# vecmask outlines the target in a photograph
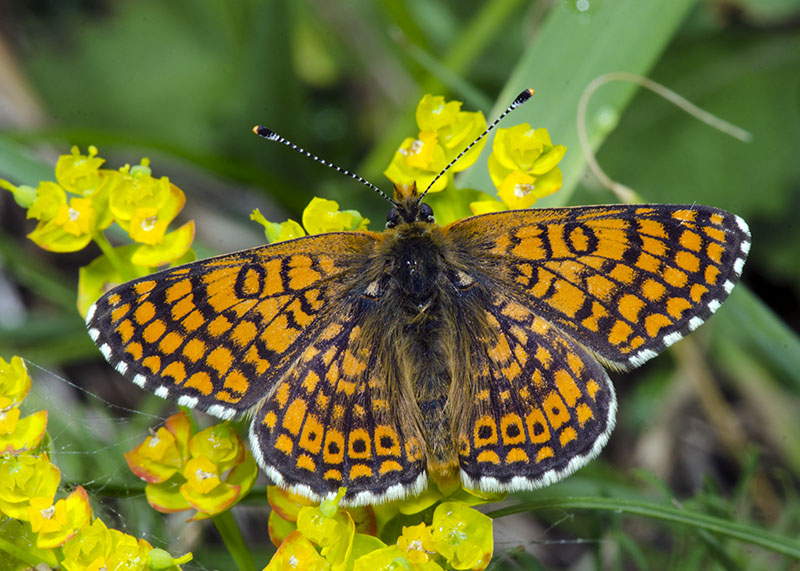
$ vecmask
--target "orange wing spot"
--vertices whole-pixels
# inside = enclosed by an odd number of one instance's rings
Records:
[[[302,327],[305,327],[313,321],[313,317],[303,311],[301,302],[299,298],[295,298],[286,309],[286,311],[290,312],[295,322]]]
[[[579,424],[582,429],[586,422],[595,417],[590,407],[586,403],[582,403],[577,406],[576,411]]]
[[[151,355],[143,359],[142,364],[143,366],[148,368],[154,374],[158,373],[161,367],[161,358],[155,355]]]
[[[540,298],[544,297],[550,289],[552,283],[556,278],[555,274],[550,271],[540,267],[537,276],[537,280],[529,291],[533,296]]]
[[[242,373],[239,369],[234,369],[224,377],[223,387],[240,395],[244,395],[247,391],[250,385],[249,380]]]
[[[632,328],[625,322],[617,320],[608,335],[608,342],[614,345],[619,345],[625,341],[633,332]]]
[[[708,265],[705,270],[704,275],[705,282],[710,285],[716,284],[720,271],[716,266]]]
[[[108,301],[109,305],[114,306],[120,303],[122,300],[121,296],[118,294],[113,294],[109,296]]]
[[[527,463],[530,461],[528,455],[522,448],[516,447],[510,450],[506,456],[505,463],[513,463],[520,462]]]
[[[572,375],[564,369],[559,369],[554,373],[557,389],[569,408],[574,408],[577,401],[582,395],[580,390],[574,380]]]
[[[570,442],[574,441],[577,437],[577,433],[573,427],[569,426],[560,432],[559,439],[560,443],[562,447],[566,446]]]
[[[512,301],[505,304],[502,308],[501,313],[506,316],[518,322],[527,321],[531,314],[530,310],[518,303]]]
[[[313,370],[309,370],[308,374],[307,374],[302,383],[303,388],[310,394],[314,392],[320,380],[319,375]]]
[[[553,359],[551,352],[543,346],[539,346],[536,351],[535,357],[541,364],[545,369],[549,369],[552,365]]]
[[[145,281],[139,282],[134,285],[134,290],[137,295],[142,295],[150,292],[156,286],[156,282],[152,280]]]
[[[328,325],[320,334],[320,339],[327,340],[333,339],[335,337],[342,331],[342,326],[339,322],[335,322]]]
[[[154,318],[156,314],[156,310],[154,304],[148,301],[139,305],[134,311],[134,318],[136,322],[140,325],[144,325]]]
[[[263,285],[262,297],[271,297],[284,291],[284,286],[281,279],[282,262],[282,258],[274,258],[264,263],[264,267],[266,275]]]
[[[332,418],[335,420],[340,420],[344,418],[344,416],[345,410],[343,406],[337,404],[333,406],[332,411]]]
[[[697,272],[700,268],[700,259],[695,255],[686,251],[681,251],[676,253],[675,257],[675,261],[678,267],[679,267],[690,272]]]
[[[208,326],[208,333],[214,336],[218,336],[226,333],[231,329],[232,323],[223,315],[218,315],[215,319],[210,322]]]
[[[563,280],[558,280],[555,288],[555,292],[547,301],[549,305],[567,315],[568,317],[573,318],[577,312],[583,305],[586,299],[585,295],[579,288],[572,284]]]
[[[289,296],[274,296],[276,297],[262,298],[256,304],[248,303],[241,303],[233,307],[239,318],[244,317],[246,313],[252,309],[261,317],[260,323],[269,323],[281,312],[290,299]]]
[[[633,350],[637,348],[643,344],[644,342],[644,338],[640,336],[635,336],[629,340],[628,347],[629,345],[629,350]]]
[[[268,411],[261,422],[271,430],[276,426],[277,422],[277,415],[272,411]]]
[[[179,361],[173,361],[165,367],[161,374],[162,377],[172,377],[174,384],[179,385],[185,381],[186,377],[186,372],[184,364]]]
[[[645,302],[640,298],[631,294],[626,294],[621,297],[618,303],[618,308],[621,315],[631,322],[637,322],[639,319],[640,310],[645,306]]]
[[[213,390],[213,384],[209,374],[203,371],[192,374],[186,381],[184,386],[196,389],[202,394],[206,396],[210,395]]]
[[[595,396],[600,389],[599,384],[595,380],[591,379],[586,384],[586,388],[589,395],[594,401]]]
[[[602,238],[598,244],[597,253],[604,258],[609,260],[622,261],[625,254],[628,250],[627,242],[628,244],[627,235],[623,232],[609,232],[604,229]]]
[[[257,375],[262,375],[271,367],[269,362],[261,358],[255,345],[251,345],[247,350],[245,357],[245,361],[255,366]]]
[[[590,293],[604,301],[610,300],[612,293],[616,291],[616,285],[603,275],[595,274],[586,278],[585,282]]]
[[[519,264],[516,269],[524,276],[528,278],[532,277],[533,273],[533,268],[531,264],[523,263],[525,264]]]
[[[716,225],[721,225],[724,221],[724,217],[721,215],[717,213],[713,213],[709,218],[710,223]]]
[[[171,331],[163,337],[159,343],[159,349],[162,353],[171,354],[177,350],[184,341],[184,337],[175,331]]]
[[[214,397],[220,401],[231,403],[238,403],[243,398],[239,395],[235,395],[227,390],[218,390]]]
[[[528,336],[524,328],[517,325],[512,325],[509,331],[518,341],[522,345],[526,345],[528,340]]]
[[[341,472],[338,470],[330,469],[325,472],[324,476],[323,476],[325,480],[332,480],[337,482],[341,482],[342,476]]]
[[[518,363],[515,361],[511,361],[508,367],[501,369],[502,375],[507,379],[512,380],[517,378],[521,374],[522,370]]]
[[[303,296],[307,304],[315,311],[321,309],[323,302],[319,298],[320,292],[317,288],[304,292]]]
[[[555,456],[553,449],[549,446],[544,446],[540,448],[537,454],[536,461],[537,463],[545,459],[553,457]]]
[[[511,445],[518,444],[525,441],[526,438],[522,419],[517,414],[511,413],[503,416],[500,421],[502,438],[503,437],[503,445]]]
[[[188,315],[181,322],[186,331],[190,332],[194,331],[198,329],[206,323],[206,321],[202,314],[197,310],[195,309]]]
[[[556,430],[570,420],[570,414],[566,405],[557,392],[552,391],[544,398],[542,405],[551,427]]]
[[[490,398],[490,391],[487,389],[483,389],[476,395],[476,399],[479,401],[488,401]]]
[[[642,245],[642,249],[650,254],[654,256],[660,257],[665,255],[667,249],[666,245],[664,241],[645,236],[641,236]]]
[[[190,312],[195,309],[195,305],[191,297],[187,297],[179,300],[171,307],[170,313],[172,320],[177,322],[179,321]]]
[[[287,455],[291,455],[293,448],[293,441],[289,437],[282,433],[276,440],[275,448]]]
[[[258,332],[257,328],[253,322],[245,320],[243,320],[236,325],[231,333],[231,337],[235,344],[241,347],[249,346],[255,338]]]
[[[345,352],[342,362],[342,372],[349,377],[355,377],[361,374],[366,370],[367,364],[365,361],[361,360],[357,357],[348,349]]]
[[[687,229],[684,230],[679,238],[679,242],[681,246],[689,250],[695,251],[699,251],[702,247],[702,240],[701,236],[692,230]]]
[[[465,433],[461,432],[458,437],[459,455],[464,456],[468,456],[470,452],[470,447],[468,435]]]
[[[513,256],[524,259],[544,259],[548,256],[542,245],[542,239],[538,238],[526,238],[521,240],[518,245],[511,249],[509,253]]]
[[[355,392],[356,384],[357,383],[344,380],[343,378],[339,378],[336,383],[336,388],[337,392],[342,392],[349,396]]]
[[[522,368],[526,365],[528,358],[528,353],[526,349],[521,345],[516,345],[513,352],[516,360]]]
[[[567,363],[570,369],[575,377],[581,376],[585,368],[585,364],[581,358],[580,355],[570,350],[567,355]]]
[[[288,274],[289,280],[289,289],[296,291],[305,289],[321,279],[322,275],[318,272],[309,268],[310,260],[307,256],[293,256],[290,261],[290,266],[297,266],[289,270]],[[301,257],[306,263],[300,265],[298,261]]]
[[[486,415],[484,415],[477,420],[474,426],[473,431],[474,447],[479,447],[497,444],[498,442],[497,428],[496,423],[493,417]]]
[[[683,288],[687,283],[688,279],[686,273],[673,267],[669,267],[665,269],[663,275],[663,279],[670,285],[677,288]]]
[[[112,322],[116,322],[125,316],[130,310],[130,304],[124,304],[114,308],[111,312],[111,318]]]
[[[677,210],[672,213],[672,218],[677,220],[681,222],[681,223],[694,222],[696,221],[697,212],[693,210],[687,210]]]
[[[323,449],[323,461],[327,464],[340,464],[344,461],[345,445],[344,435],[336,429],[328,428],[325,434]]]
[[[307,406],[304,400],[297,398],[290,403],[285,412],[282,422],[282,426],[293,435],[297,436],[299,433],[306,415]]]
[[[659,282],[653,279],[648,279],[643,283],[641,291],[645,298],[652,301],[658,301],[665,294],[666,288]]]
[[[497,453],[491,450],[484,450],[478,454],[477,458],[477,462],[482,463],[491,463],[497,465],[501,462]]]
[[[667,313],[676,320],[680,318],[685,311],[691,307],[691,305],[687,299],[679,297],[672,297],[667,300],[666,307]]]
[[[550,428],[547,423],[547,419],[545,418],[544,414],[540,408],[535,408],[529,412],[525,418],[525,426],[528,430],[528,437],[532,443],[537,444],[550,440]]]
[[[233,364],[233,356],[229,350],[222,346],[218,346],[209,353],[206,358],[206,363],[218,373],[220,377],[224,376]]]
[[[311,456],[306,454],[302,454],[297,458],[296,465],[297,468],[306,470],[310,472],[316,472],[316,465]]]
[[[618,264],[609,272],[609,276],[614,280],[622,283],[628,285],[632,284],[635,280],[636,274],[630,266],[622,264]]]
[[[359,404],[355,404],[357,405],[353,405],[352,411],[353,417],[364,420],[363,419],[365,418],[365,414],[366,412],[363,406]]]
[[[319,409],[327,409],[330,399],[328,396],[321,392],[316,394],[316,403]]]
[[[367,478],[373,476],[373,471],[368,465],[364,464],[356,464],[351,467],[349,474],[349,478],[352,480],[359,478]]]
[[[511,358],[511,350],[505,335],[501,335],[497,338],[497,342],[488,351],[488,356],[494,361],[498,363],[505,363]]]
[[[279,353],[284,353],[296,339],[300,331],[299,330],[289,326],[287,315],[279,315],[267,326],[260,337],[269,350]]]
[[[543,376],[540,369],[535,369],[531,378],[532,381],[537,389],[543,389],[545,382]]]
[[[118,324],[116,328],[117,332],[120,336],[122,343],[125,344],[132,338],[136,331],[134,326],[131,321],[126,319]]]
[[[669,317],[663,314],[651,314],[646,317],[644,323],[647,334],[651,337],[655,337],[662,328],[671,326],[673,322],[669,318]]]
[[[386,456],[386,455],[399,457],[401,453],[400,445],[398,436],[395,430],[391,427],[387,425],[380,425],[375,430],[374,434],[376,451],[378,455]]]
[[[388,412],[390,409],[389,401],[384,399],[374,399],[372,405],[373,403],[373,412],[379,413]]]
[[[384,475],[390,472],[398,471],[402,471],[402,466],[398,462],[391,460],[386,460],[381,463],[379,470],[379,475]]]
[[[314,415],[308,414],[306,418],[302,431],[299,443],[300,447],[315,455],[319,453],[321,449],[323,440],[324,427]]]
[[[242,292],[245,294],[244,297],[260,296],[264,286],[264,282],[267,278],[262,273],[257,271],[251,266],[245,270],[244,279],[240,281]],[[222,285],[223,281],[219,283]]]
[[[639,230],[643,234],[660,238],[666,238],[667,236],[664,226],[659,222],[652,220],[643,219],[638,221]]]
[[[125,348],[125,352],[131,355],[135,361],[141,359],[143,352],[143,348],[141,344],[137,342],[130,342]]]
[[[174,283],[167,288],[165,292],[165,299],[166,303],[171,305],[176,301],[192,293],[192,284],[187,278]]]
[[[708,288],[698,283],[691,286],[690,291],[690,297],[695,303],[699,303],[706,292],[708,292]]]
[[[206,344],[198,339],[190,339],[184,346],[182,354],[194,363],[199,361],[207,352],[207,348]]]
[[[494,243],[491,252],[495,254],[505,255],[507,252],[511,244],[511,241],[509,237],[505,235],[501,235]]]
[[[635,264],[635,266],[643,270],[651,273],[655,273],[659,272],[661,265],[660,260],[646,252],[641,252]]]
[[[721,263],[722,257],[724,253],[724,247],[718,243],[713,242],[708,244],[706,251],[707,256],[717,264]]]
[[[372,449],[370,435],[365,429],[355,429],[350,432],[348,439],[348,457],[352,459],[372,459]]]

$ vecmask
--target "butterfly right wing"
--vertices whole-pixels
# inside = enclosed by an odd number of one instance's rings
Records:
[[[312,236],[220,256],[169,269],[117,286],[98,300],[87,313],[87,324],[90,335],[106,359],[122,374],[142,388],[191,408],[197,408],[224,419],[232,418],[252,407],[273,390],[275,384],[295,360],[299,349],[310,343],[326,318],[326,309],[332,301],[344,295],[342,288],[347,276],[358,273],[359,262],[378,239],[378,234],[350,232]]]

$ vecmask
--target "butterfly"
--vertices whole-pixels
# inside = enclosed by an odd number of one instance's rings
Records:
[[[145,390],[224,419],[251,415],[249,439],[256,462],[273,482],[312,499],[330,498],[344,485],[344,505],[360,505],[402,498],[420,493],[433,478],[459,477],[464,488],[492,492],[535,489],[561,480],[594,458],[607,442],[614,426],[617,406],[614,389],[603,365],[622,370],[639,366],[702,324],[724,301],[740,277],[751,244],[747,224],[738,216],[709,206],[645,204],[546,208],[489,213],[440,226],[414,183],[397,185],[384,232],[336,232],[299,238],[190,263],[125,283],[108,291],[91,308],[86,319],[90,336],[117,371]]]

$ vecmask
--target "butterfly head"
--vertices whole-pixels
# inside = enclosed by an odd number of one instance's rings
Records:
[[[435,222],[432,208],[427,204],[421,202],[422,197],[418,194],[415,181],[410,183],[395,184],[395,197],[392,202],[393,206],[388,213],[386,225],[387,228],[393,228],[401,224],[407,224],[415,222],[426,222],[431,223]]]

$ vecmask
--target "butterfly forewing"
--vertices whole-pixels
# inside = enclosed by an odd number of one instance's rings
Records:
[[[304,238],[209,259],[166,270],[119,286],[107,293],[92,307],[87,318],[89,332],[106,358],[121,373],[140,386],[162,397],[175,399],[179,404],[200,409],[223,418],[231,418],[255,405],[273,388],[269,381],[278,379],[291,365],[299,350],[307,346],[323,323],[331,299],[339,299],[360,253],[375,241],[375,235],[364,233],[338,233]]]
[[[538,315],[553,323],[609,363],[622,367],[636,367],[703,323],[720,306],[738,280],[750,245],[748,228],[741,218],[710,206],[624,205],[500,212],[471,218],[453,224],[446,229],[452,240],[483,256],[482,264],[503,286],[522,292]]]

